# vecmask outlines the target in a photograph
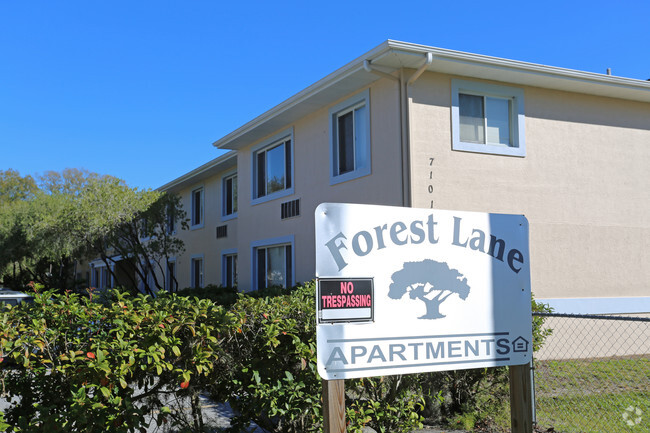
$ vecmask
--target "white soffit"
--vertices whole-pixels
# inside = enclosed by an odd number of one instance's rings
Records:
[[[337,70],[278,105],[213,143],[218,148],[239,149],[263,138],[296,121],[305,115],[325,107],[354,92],[362,89],[381,77],[376,74],[366,71],[363,66],[366,60],[383,71],[389,72],[401,69],[417,69],[423,65],[427,53],[432,53],[434,61],[427,67],[428,71],[537,87],[645,102],[650,102],[650,81],[645,81],[554,67],[462,52],[396,41],[389,40]]]

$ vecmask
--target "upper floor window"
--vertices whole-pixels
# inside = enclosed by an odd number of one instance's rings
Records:
[[[191,222],[192,228],[198,228],[203,226],[204,222],[204,191],[202,187],[192,191],[191,198]]]
[[[524,95],[522,89],[490,84],[453,79],[452,84],[452,129],[453,149],[465,151],[525,157],[524,104]]]
[[[289,132],[277,136],[266,145],[264,145],[253,152],[253,171],[254,175],[253,184],[253,204],[283,196],[293,193],[292,176],[293,171],[292,167],[293,163],[292,146],[292,134]]]
[[[167,234],[171,234],[170,235],[175,233],[176,221],[175,209],[173,205],[169,205],[167,209],[166,216],[166,228]]]
[[[237,174],[233,174],[224,177],[222,181],[222,216],[226,217],[231,216],[233,217],[236,216],[237,210]]]
[[[337,105],[330,109],[331,151],[331,184],[342,182],[369,174],[371,170],[370,147],[369,90],[367,90]]]

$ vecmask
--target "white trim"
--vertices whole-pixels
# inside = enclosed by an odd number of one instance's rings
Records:
[[[165,267],[164,277],[165,281],[165,289],[170,292],[171,286],[169,277],[169,263],[174,263],[174,271],[176,279],[176,283],[177,285],[176,290],[178,290],[178,269],[176,257],[171,257],[166,260]]]
[[[266,248],[277,246],[282,246],[291,245],[291,285],[295,284],[295,273],[296,269],[295,256],[295,235],[286,235],[288,236],[277,237],[254,241],[250,243],[251,271],[251,286],[253,290],[260,290],[257,286],[257,259],[256,254],[257,248],[261,247]]]
[[[237,177],[237,189],[239,184],[238,173],[236,168],[223,174],[220,181],[221,189],[221,221],[226,221],[237,218],[237,211],[227,215],[225,213],[226,206],[225,181],[229,178],[233,177]],[[237,208],[239,207],[239,203],[237,203]],[[239,202],[239,196],[237,200]]]
[[[159,191],[177,191],[177,192],[191,184],[195,184],[202,180],[213,176],[219,172],[234,166],[236,168],[237,160],[237,151],[228,151],[228,152],[173,180],[156,189]]]
[[[452,102],[451,106],[452,128],[452,150],[491,154],[522,157],[526,157],[525,134],[524,93],[523,89],[512,87],[465,80],[452,79]],[[513,147],[489,143],[483,144],[460,141],[460,132],[459,94],[461,93],[512,99],[512,106],[511,131],[513,143]]]
[[[554,312],[568,314],[627,314],[650,313],[650,297],[613,297],[609,298],[538,298],[536,301],[546,304],[553,308]]]
[[[341,102],[330,108],[329,113],[329,132],[330,154],[330,185],[334,185],[371,174],[372,160],[371,149],[371,122],[370,91],[367,89]],[[365,125],[365,132],[366,142],[359,145],[363,147],[367,159],[362,166],[357,167],[355,162],[355,169],[349,172],[341,174],[335,174],[338,170],[338,150],[337,123],[338,117],[351,111],[365,105],[367,118]],[[357,154],[357,143],[355,143],[354,153]]]
[[[205,283],[205,265],[204,254],[196,254],[190,256],[190,288],[200,288],[204,287]],[[195,260],[201,259],[201,284],[197,286],[195,283],[194,278],[193,265]]]
[[[431,52],[433,60],[426,70],[445,74],[495,80],[523,86],[531,86],[646,102],[650,102],[650,82],[638,79],[626,78],[549,66],[470,53],[393,40],[388,40],[279,104],[214,142],[213,146],[220,148],[240,149],[271,132],[275,125],[284,125],[293,123],[307,112],[313,112],[319,108],[323,108],[352,91],[380,79],[378,75],[365,71],[363,65],[367,61],[389,73],[404,68],[417,69],[422,63],[424,56]]]
[[[220,254],[221,270],[221,283],[224,287],[225,286],[227,285],[226,278],[226,274],[225,270],[226,266],[225,260],[226,262],[226,256],[238,256],[238,252],[237,248],[229,248],[231,249],[227,249],[221,250]]]
[[[191,189],[190,196],[190,230],[202,229],[205,225],[205,195],[206,197],[204,184]],[[200,223],[194,225],[194,193],[199,190],[201,190],[201,214]]]
[[[252,175],[251,190],[251,205],[254,205],[290,195],[294,194],[295,180],[295,150],[294,129],[291,127],[276,134],[260,143],[251,150]],[[289,141],[290,144],[291,162],[289,173],[291,180],[291,186],[282,190],[256,198],[257,178],[257,153],[280,144]]]

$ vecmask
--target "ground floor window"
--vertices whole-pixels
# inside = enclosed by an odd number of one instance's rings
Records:
[[[203,287],[203,257],[195,257],[191,259],[191,286],[194,288],[199,288]]]
[[[293,265],[292,244],[260,246],[255,248],[255,255],[256,285],[257,289],[273,286],[291,287],[293,283]]]
[[[222,256],[222,282],[224,286],[229,287],[237,287],[237,253],[224,253]]]
[[[175,260],[168,260],[167,262],[166,283],[166,287],[169,292],[178,290],[178,283],[176,277],[176,265]]]

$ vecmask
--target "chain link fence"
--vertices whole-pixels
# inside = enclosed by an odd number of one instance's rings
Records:
[[[534,364],[535,420],[539,431],[565,433],[623,433],[650,432],[650,317],[632,317],[553,314],[535,313],[545,317],[545,327],[551,329],[551,333],[538,353]]]

